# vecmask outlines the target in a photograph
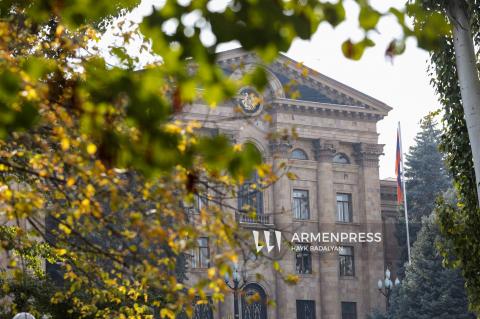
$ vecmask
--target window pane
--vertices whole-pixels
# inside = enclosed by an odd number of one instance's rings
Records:
[[[239,188],[238,195],[238,211],[244,211],[247,209],[251,210],[255,210],[257,214],[263,214],[263,196],[262,192],[259,188],[259,185],[256,184],[258,178],[257,179],[256,173],[253,178],[246,182]]]
[[[213,312],[212,301],[210,297],[209,296],[207,300],[200,300],[199,298],[195,301],[194,308],[194,313],[192,319],[213,319]]]
[[[291,154],[291,158],[296,159],[305,160],[309,159],[308,158],[306,154],[303,150],[299,149],[294,149]]]
[[[203,268],[208,268],[209,266],[209,252],[208,248],[200,248],[200,267]]]
[[[194,211],[195,213],[199,213],[203,208],[207,207],[207,195],[203,194],[202,195],[198,194],[195,194],[194,203]]]
[[[341,303],[342,313],[342,319],[357,319],[356,304],[355,302],[343,302]]]
[[[296,247],[295,251],[296,265],[296,272],[299,274],[311,274],[312,272],[312,264],[311,253],[309,249],[310,244],[306,243],[301,243],[303,244],[297,244]]]
[[[199,238],[198,239],[198,246],[201,247],[208,247],[208,238],[206,237],[201,237]]]
[[[194,268],[208,268],[209,266],[209,261],[210,255],[208,239],[207,237],[201,237],[197,239],[197,247],[191,251],[191,267]]]
[[[302,190],[294,189],[293,192],[293,198],[292,207],[293,215],[295,219],[301,219],[305,220],[310,218],[309,210],[309,195],[307,190]]]
[[[355,272],[354,265],[354,260],[353,247],[347,246],[341,246],[339,252],[339,259],[340,275],[343,276],[354,276]]]
[[[345,164],[349,164],[350,162],[348,158],[345,154],[341,153],[338,153],[334,156],[333,161],[334,163]]]
[[[351,194],[349,194],[337,193],[336,197],[337,205],[337,221],[344,222],[352,222],[351,201]]]
[[[297,319],[315,319],[315,301],[313,300],[298,300],[296,301]]]

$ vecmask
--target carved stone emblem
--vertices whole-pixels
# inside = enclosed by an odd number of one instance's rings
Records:
[[[245,114],[252,115],[256,114],[260,112],[263,106],[263,100],[260,94],[250,87],[246,87],[241,89],[239,93],[238,102],[242,110]]]

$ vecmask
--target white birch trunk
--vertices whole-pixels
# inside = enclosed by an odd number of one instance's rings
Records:
[[[455,0],[450,0],[450,19],[453,26],[453,36],[457,70],[461,92],[463,108],[470,142],[472,151],[476,178],[478,201],[480,205],[480,82],[477,67],[477,63],[471,30],[466,9],[463,5],[465,1]]]

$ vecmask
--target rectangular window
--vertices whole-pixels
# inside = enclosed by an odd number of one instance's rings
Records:
[[[337,193],[336,195],[337,209],[337,221],[341,222],[345,222],[349,223],[353,221],[352,214],[352,205],[351,194],[341,193]]]
[[[200,298],[196,298],[195,302],[194,303],[194,312],[192,318],[193,319],[213,319],[213,309],[211,297],[207,297],[207,300],[201,300]]]
[[[311,274],[312,272],[312,261],[311,252],[309,248],[310,244],[306,243],[302,243],[300,244],[296,244],[295,248],[296,268],[296,273],[299,274]]]
[[[209,241],[207,237],[200,237],[197,241],[198,245],[192,252],[191,268],[207,268],[210,266],[209,261],[210,258]]]
[[[294,189],[293,192],[293,201],[292,205],[293,215],[295,219],[306,220],[310,219],[309,206],[309,194],[307,190],[302,190]]]
[[[357,319],[357,315],[356,302],[341,302],[342,314],[342,319]]]
[[[339,258],[340,272],[340,276],[353,276],[355,275],[354,254],[354,248],[350,246],[342,246],[339,250]]]
[[[315,301],[313,300],[296,300],[296,305],[297,319],[314,319],[316,318],[315,309]]]
[[[257,215],[263,214],[263,193],[259,190],[259,186],[256,182],[256,178],[243,184],[240,188],[238,194],[238,208],[240,212],[247,212],[252,210],[256,210],[255,211]]]
[[[194,197],[194,213],[199,214],[201,210],[207,207],[208,205],[208,199],[206,194],[195,194]]]

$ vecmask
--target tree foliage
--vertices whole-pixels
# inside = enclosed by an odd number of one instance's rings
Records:
[[[459,270],[446,268],[442,264],[443,259],[436,246],[442,239],[433,215],[425,218],[412,251],[412,263],[407,266],[405,278],[400,285],[395,287],[391,302],[391,306],[386,318],[394,319],[399,318],[403,319],[456,318],[475,318],[477,317],[468,311],[468,303],[463,279]]]
[[[116,19],[120,8],[133,8],[139,2],[131,0],[105,1],[69,0],[0,1],[0,187],[2,247],[15,258],[2,274],[6,311],[15,309],[16,291],[29,288],[26,283],[21,289],[7,278],[25,278],[33,272],[38,280],[45,280],[38,261],[46,259],[58,267],[63,280],[48,302],[65,306],[70,316],[102,318],[173,318],[180,312],[192,313],[192,302],[208,292],[216,302],[222,300],[226,288],[221,276],[230,271],[229,262],[240,262],[241,234],[233,216],[224,212],[235,208],[228,205],[237,188],[256,169],[260,178],[257,187],[266,187],[277,178],[268,165],[261,163],[261,155],[250,146],[232,145],[224,136],[206,137],[199,134],[200,123],[179,121],[178,117],[185,105],[201,99],[213,107],[225,100],[234,97],[240,86],[253,85],[262,90],[268,80],[265,71],[259,67],[238,80],[229,79],[215,63],[215,50],[223,42],[235,40],[270,63],[281,50],[286,52],[294,38],[308,39],[323,21],[335,26],[345,19],[344,1],[233,1],[221,10],[212,9],[206,0],[181,3],[171,0],[151,10],[140,24],[120,33],[125,43],[141,31],[145,39],[139,50],[157,54],[157,62],[139,71],[135,69],[138,58],[129,56],[123,47],[111,47],[107,50],[121,61],[118,65],[109,65],[100,55],[96,44],[101,36],[102,21],[113,21],[121,31],[125,20]],[[365,48],[374,44],[369,37],[382,16],[394,13],[407,36],[417,36],[421,46],[430,46],[428,39],[406,25],[403,12],[395,8],[381,14],[366,1],[358,1],[360,26],[366,36],[359,44],[348,40],[342,49],[349,58],[360,58]],[[178,272],[183,257],[195,244],[200,235],[209,237],[222,249],[213,255],[207,278],[187,286]],[[195,196],[204,196],[212,204],[200,211],[194,228],[186,207],[192,205]],[[402,40],[393,42],[386,52],[391,55],[403,52]],[[207,31],[214,37],[213,44],[205,45],[202,36]],[[164,30],[167,22],[177,26],[170,33]],[[20,310],[30,309],[27,301]]]
[[[432,117],[428,116],[421,121],[421,130],[417,134],[414,141],[415,143],[409,150],[406,156],[405,169],[408,207],[409,211],[409,217],[414,221],[419,223],[424,216],[429,216],[435,206],[435,201],[437,197],[446,191],[451,187],[451,182],[445,167],[442,153],[438,150],[441,136],[441,131],[437,126]]]
[[[451,34],[439,38],[439,48],[432,52],[430,69],[431,81],[439,97],[442,107],[442,118],[443,132],[440,145],[441,152],[445,154],[446,165],[453,178],[457,197],[457,201],[453,204],[441,199],[438,203],[438,216],[441,232],[449,243],[442,251],[446,264],[461,268],[465,280],[470,302],[473,310],[478,312],[480,308],[480,278],[478,274],[478,267],[480,260],[479,245],[480,240],[478,230],[480,223],[480,213],[477,203],[477,197],[471,149],[463,111],[461,97],[456,68],[453,40]],[[480,7],[478,1],[467,1],[468,8],[473,34],[472,35],[475,45],[479,44],[479,30]],[[444,19],[448,22],[448,1],[416,1],[430,12],[443,15]],[[419,28],[421,28],[421,20],[419,20]]]

